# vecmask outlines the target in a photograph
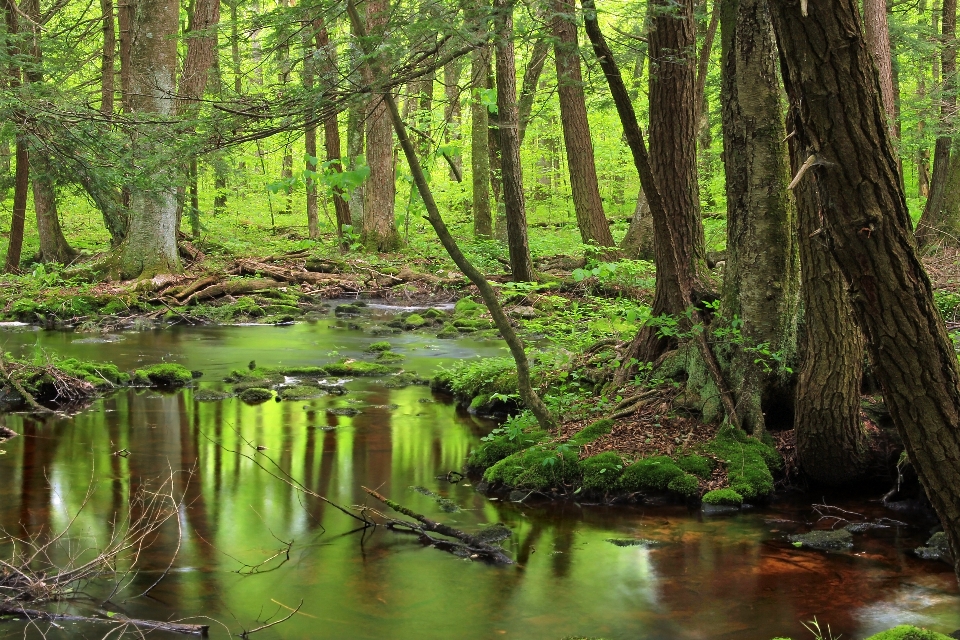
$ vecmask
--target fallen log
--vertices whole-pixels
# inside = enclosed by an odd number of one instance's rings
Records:
[[[48,612],[3,604],[0,608],[0,615],[15,617],[19,619],[48,621],[52,622],[61,621],[69,621],[119,625],[129,625],[141,629],[153,631],[164,631],[188,635],[207,636],[209,629],[209,625],[194,624],[136,619],[117,614],[105,618]]]
[[[169,295],[178,300],[182,300],[188,297],[194,293],[210,285],[215,284],[223,278],[218,275],[209,275],[198,279],[182,287],[170,292]]]
[[[239,295],[253,292],[258,290],[286,286],[287,283],[281,282],[271,278],[255,278],[251,279],[243,279],[233,280],[210,286],[195,293],[185,300],[184,304],[217,297],[225,295]]]
[[[428,536],[431,543],[445,550],[452,551],[461,548],[470,552],[471,556],[482,557],[501,564],[513,564],[513,560],[507,556],[501,548],[490,544],[477,537],[455,528],[433,521],[390,499],[367,487],[362,487],[365,492],[397,512],[407,516],[419,522],[421,526],[417,526],[412,523],[398,522],[400,524],[422,532],[431,532],[459,540],[464,544],[457,546],[447,541],[437,540]]]

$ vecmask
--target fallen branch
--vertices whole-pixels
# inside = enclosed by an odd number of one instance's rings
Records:
[[[71,621],[118,625],[129,625],[140,629],[152,631],[163,631],[188,635],[207,636],[210,625],[180,623],[129,618],[125,616],[118,614],[106,618],[59,613],[55,613],[6,605],[0,605],[0,615],[15,617],[19,619],[50,621]]]
[[[286,284],[270,278],[255,278],[253,279],[242,279],[234,280],[211,286],[195,293],[185,300],[183,304],[188,304],[196,301],[214,298],[228,294],[235,295],[245,294],[264,289],[286,286]]]
[[[194,293],[208,286],[218,283],[222,278],[218,275],[210,275],[198,279],[181,289],[175,292],[172,292],[172,296],[178,300],[182,300],[187,298]]]

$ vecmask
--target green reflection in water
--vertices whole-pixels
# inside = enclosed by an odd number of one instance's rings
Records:
[[[783,634],[805,637],[799,622],[815,616],[853,639],[902,620],[950,631],[960,626],[960,600],[949,568],[920,563],[907,552],[927,534],[917,529],[858,538],[855,556],[800,553],[784,542],[784,525],[765,522],[769,518],[804,521],[810,514],[802,505],[785,504],[731,518],[705,520],[683,508],[610,508],[574,504],[511,504],[478,495],[469,479],[452,485],[436,477],[460,467],[469,449],[490,426],[460,412],[422,386],[390,391],[373,380],[354,380],[346,396],[248,406],[234,399],[213,403],[194,402],[191,389],[172,395],[150,390],[128,390],[103,400],[73,419],[4,417],[6,424],[23,435],[8,442],[0,459],[1,524],[10,531],[59,530],[75,517],[73,550],[108,537],[113,514],[126,512],[129,493],[174,470],[177,491],[185,496],[178,518],[184,534],[174,569],[147,598],[122,600],[149,587],[165,569],[179,543],[177,523],[169,522],[143,557],[138,575],[115,604],[128,615],[162,619],[204,614],[248,630],[279,609],[275,601],[293,607],[303,599],[302,615],[258,635],[262,638],[555,638],[577,634],[615,638],[737,638],[763,640]],[[320,324],[291,327],[204,328],[128,335],[112,344],[75,344],[70,334],[20,332],[6,336],[7,350],[32,349],[34,342],[64,355],[119,361],[126,367],[165,358],[207,371],[203,384],[218,387],[217,378],[252,359],[262,363],[314,364],[330,361],[329,351],[358,358],[373,337]],[[434,518],[473,530],[494,522],[505,522],[515,533],[504,544],[519,564],[493,568],[422,547],[415,539],[385,530],[348,534],[355,522],[266,473],[240,451],[254,455],[247,442],[267,448],[255,458],[272,470],[344,505],[371,503],[360,485],[372,487]],[[405,366],[424,375],[439,364],[479,353],[500,354],[500,345],[441,342],[404,334],[390,341],[409,356]],[[464,507],[458,513],[442,513],[434,499],[409,489],[420,484]],[[606,538],[641,537],[664,541],[659,548],[615,547]],[[257,565],[285,548],[284,541],[293,541],[289,562],[283,554],[246,576]],[[92,596],[102,598],[113,586],[106,581],[87,587]],[[360,407],[353,417],[328,414],[328,407]],[[23,625],[6,624],[0,634],[23,636]],[[77,637],[75,626],[48,637]],[[87,506],[76,515],[94,479]],[[127,458],[111,455],[122,448],[133,453]]]

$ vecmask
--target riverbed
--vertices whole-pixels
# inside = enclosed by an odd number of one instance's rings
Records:
[[[135,574],[123,574],[126,585],[102,609],[141,618],[211,623],[211,636],[223,638],[297,613],[282,623],[258,632],[253,638],[350,638],[393,639],[512,638],[557,640],[569,636],[654,640],[811,638],[801,623],[815,619],[843,638],[860,638],[904,622],[948,633],[960,628],[960,593],[949,565],[916,559],[911,551],[929,537],[929,525],[887,511],[871,500],[830,502],[869,517],[895,517],[907,524],[856,535],[852,552],[826,553],[796,549],[785,536],[808,528],[820,497],[796,496],[732,516],[709,517],[683,506],[616,506],[492,499],[475,491],[475,479],[446,475],[461,468],[468,451],[496,425],[471,415],[423,385],[390,390],[377,378],[346,381],[347,394],[248,406],[236,398],[200,403],[190,388],[175,392],[124,389],[69,417],[0,416],[0,423],[22,434],[4,444],[0,461],[1,525],[14,536],[66,529],[73,549],[93,547],[107,539],[116,516],[126,514],[130,493],[172,477],[183,505],[142,553]],[[402,366],[423,376],[459,359],[508,354],[500,343],[440,339],[412,332],[381,337],[333,318],[290,326],[179,327],[102,336],[19,327],[0,329],[0,348],[17,356],[41,358],[54,355],[115,363],[123,369],[169,360],[203,372],[197,389],[223,389],[222,378],[232,369],[250,365],[318,365],[344,357],[361,358],[368,344],[387,338],[406,359]],[[502,544],[517,564],[496,567],[423,546],[413,537],[381,528],[357,531],[357,522],[296,488],[298,484],[343,506],[366,504],[384,510],[361,489],[367,486],[434,519],[474,532],[502,522],[514,533]],[[60,628],[9,621],[0,624],[0,637],[101,638],[105,628],[64,621]],[[115,587],[114,579],[91,582],[70,611],[94,613]],[[655,546],[616,546],[609,539],[656,540]],[[169,570],[147,596],[136,597],[161,577]]]

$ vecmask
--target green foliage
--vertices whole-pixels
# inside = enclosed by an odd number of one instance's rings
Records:
[[[57,367],[66,373],[89,382],[97,387],[106,388],[129,384],[131,379],[127,373],[121,372],[114,364],[83,362],[72,358],[55,362]]]
[[[614,424],[612,420],[608,419],[602,419],[594,422],[582,429],[569,439],[568,443],[579,446],[589,443],[610,432]]]
[[[586,458],[580,462],[582,477],[582,486],[584,490],[594,491],[606,493],[617,489],[619,480],[624,468],[624,464],[622,458],[614,452],[606,452]]]
[[[934,300],[941,314],[946,321],[956,321],[958,316],[958,308],[960,308],[960,293],[954,291],[942,290],[936,290],[934,293]]]
[[[484,474],[484,480],[493,483],[501,483],[507,486],[541,491],[553,488],[557,488],[576,483],[580,480],[580,469],[576,453],[570,448],[564,448],[564,444],[554,447],[546,445],[535,445],[508,456],[487,469]]]
[[[192,372],[181,365],[173,363],[163,363],[136,370],[133,379],[134,384],[148,384],[153,386],[166,387],[182,387],[192,382],[193,378]]]
[[[773,490],[774,485],[771,470],[782,467],[782,459],[774,448],[730,425],[726,425],[718,431],[715,439],[703,445],[703,450],[719,457],[726,465],[730,488],[748,499],[769,495]]]
[[[450,367],[440,370],[434,377],[435,386],[448,389],[457,397],[471,399],[479,395],[487,395],[498,394],[509,395],[518,393],[516,365],[512,358],[485,358],[459,361]]]
[[[743,503],[743,496],[732,489],[725,488],[710,491],[702,496],[702,502],[712,505],[739,506]]]
[[[699,480],[694,476],[688,473],[676,477],[671,480],[667,487],[671,491],[689,498],[699,494]]]

